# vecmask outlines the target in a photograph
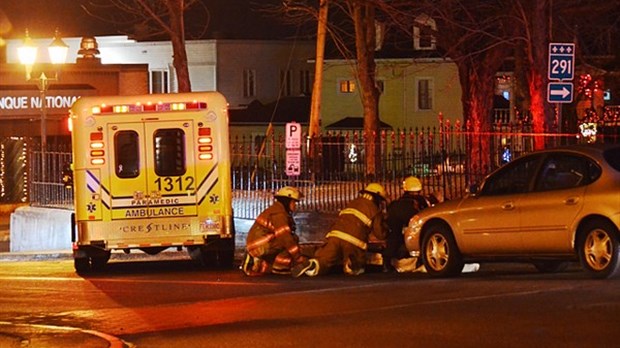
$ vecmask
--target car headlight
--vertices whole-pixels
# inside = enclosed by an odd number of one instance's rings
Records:
[[[420,237],[422,225],[422,220],[417,214],[411,218],[407,227],[403,228],[403,233],[406,247],[412,257],[418,257],[420,250]]]
[[[416,233],[419,234],[421,230],[423,222],[419,215],[415,215],[409,220],[408,227],[410,230],[411,228],[412,233]]]

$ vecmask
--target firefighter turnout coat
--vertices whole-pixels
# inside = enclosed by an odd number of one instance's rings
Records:
[[[326,236],[326,243],[316,251],[314,258],[318,263],[318,267],[308,275],[326,274],[333,265],[342,264],[344,272],[351,275],[358,275],[365,271],[367,243],[371,234],[379,240],[385,240],[387,233],[387,227],[382,210],[374,203],[371,194],[364,193],[350,202],[347,207],[340,211],[338,218]]]
[[[430,205],[424,196],[418,193],[409,192],[405,192],[401,197],[390,204],[387,209],[387,223],[389,230],[386,242],[386,247],[383,252],[383,261],[389,263],[392,258],[405,258],[409,256],[404,246],[404,242],[402,229],[408,225],[410,219],[417,213]]]
[[[262,212],[256,219],[248,233],[246,245],[246,250],[248,254],[255,258],[261,259],[262,264],[259,268],[261,273],[265,273],[269,271],[280,272],[284,272],[289,271],[293,263],[297,262],[301,262],[301,252],[298,243],[298,238],[294,233],[296,228],[292,215],[287,211],[282,203],[275,201],[272,205]]]

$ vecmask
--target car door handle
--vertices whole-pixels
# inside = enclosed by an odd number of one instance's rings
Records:
[[[513,210],[515,207],[513,202],[506,202],[502,204],[501,208],[504,210]]]
[[[578,203],[579,201],[579,197],[568,197],[564,202],[564,204],[569,205],[574,205]]]

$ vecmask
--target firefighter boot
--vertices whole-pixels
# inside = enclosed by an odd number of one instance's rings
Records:
[[[293,277],[298,277],[304,274],[309,276],[313,276],[318,275],[319,264],[317,260],[313,259],[303,261],[305,262],[298,264],[292,268],[291,273]]]
[[[254,257],[246,253],[244,260],[241,267],[243,272],[248,276],[256,276],[261,275],[265,272],[260,268],[263,268],[263,261],[259,258]]]

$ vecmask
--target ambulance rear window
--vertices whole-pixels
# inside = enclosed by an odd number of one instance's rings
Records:
[[[115,161],[116,159],[115,167],[116,175],[120,178],[135,178],[140,174],[139,165],[139,147],[138,145],[139,137],[136,131],[119,131],[115,136]]]
[[[179,176],[184,175],[186,171],[185,156],[185,134],[182,129],[160,129],[154,132],[153,144],[154,152],[155,171],[158,176]]]

